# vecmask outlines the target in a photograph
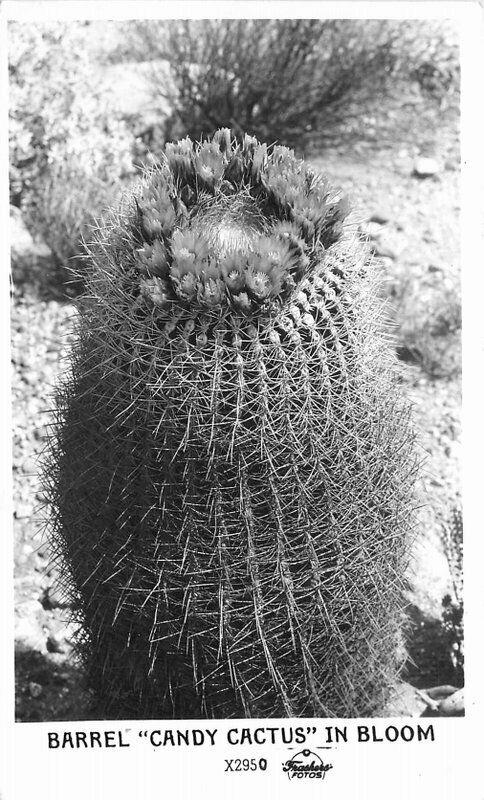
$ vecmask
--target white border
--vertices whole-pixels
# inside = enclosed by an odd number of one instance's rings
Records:
[[[483,798],[480,770],[483,646],[482,623],[484,616],[481,482],[484,442],[482,423],[483,273],[483,171],[482,142],[484,138],[481,98],[482,64],[482,12],[478,2],[310,2],[241,0],[237,2],[190,0],[158,2],[5,2],[0,7],[1,95],[6,97],[6,19],[31,20],[65,19],[202,18],[292,18],[450,18],[461,22],[463,89],[462,112],[462,270],[463,280],[464,492],[466,644],[466,718],[432,720],[437,737],[435,744],[348,744],[335,752],[335,774],[329,773],[322,788],[317,780],[299,787],[303,794],[342,798],[400,799]],[[2,626],[1,673],[0,701],[2,758],[7,756],[6,769],[0,769],[0,792],[2,799],[39,800],[102,798],[122,800],[168,796],[175,799],[194,795],[198,798],[245,797],[249,790],[294,798],[295,787],[278,768],[277,761],[287,757],[287,749],[267,748],[265,753],[275,765],[269,773],[223,774],[223,758],[259,754],[235,748],[226,757],[225,749],[153,750],[134,735],[135,730],[171,727],[169,723],[13,723],[13,623],[10,450],[9,352],[8,339],[8,270],[3,268],[0,274],[0,342],[4,368],[0,409],[2,414],[0,501],[2,515],[0,609]],[[129,728],[138,746],[122,750],[67,752],[46,749],[47,730],[115,730]],[[0,227],[8,231],[8,197],[7,102],[1,101]],[[2,235],[0,243],[1,264],[8,265],[8,240]],[[355,732],[358,721],[330,720],[326,724],[345,726]],[[213,727],[211,723],[179,723],[181,729]],[[216,724],[221,733],[237,722],[221,721]],[[240,726],[257,727],[262,722],[240,721]],[[11,776],[16,776],[17,791],[12,793]],[[373,720],[368,723],[384,727],[384,720]],[[403,725],[406,720],[391,720],[387,723]]]
[[[14,672],[13,557],[12,515],[13,511],[11,458],[12,443],[10,365],[10,339],[9,264],[9,245],[8,236],[0,234],[0,373],[2,377],[0,392],[0,494],[0,632],[2,645],[0,650],[0,755],[10,764],[13,758],[12,720],[14,712]],[[8,134],[8,72],[6,27],[3,17],[3,10],[0,6],[0,231],[5,232],[9,231]],[[11,790],[11,770],[0,765],[0,797],[4,800],[13,796]]]
[[[424,19],[439,18],[460,19],[471,13],[477,4],[471,0],[450,1],[432,0],[423,1],[387,0],[341,0],[330,2],[326,0],[143,0],[142,0],[3,0],[4,14],[10,19],[24,20],[89,19],[114,19],[118,20],[141,19],[200,18],[335,18],[339,19],[350,18],[393,18]]]

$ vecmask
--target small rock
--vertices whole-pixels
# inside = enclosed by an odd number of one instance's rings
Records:
[[[33,430],[33,436],[35,440],[43,442],[47,439],[48,433],[47,426],[45,425],[41,425],[43,426],[35,427]]]
[[[16,207],[10,205],[10,231],[12,254],[12,260],[15,261],[19,259],[28,259],[34,257],[51,257],[51,252],[45,243],[34,240],[27,228],[23,220],[20,210]]]
[[[378,210],[373,212],[369,219],[369,223],[375,223],[379,225],[383,225],[389,222],[390,218],[386,212],[382,210]]]
[[[54,584],[47,586],[44,591],[41,601],[42,605],[45,610],[51,610],[57,608],[67,608],[71,606],[71,601],[65,595],[60,587],[55,582]]]
[[[426,707],[426,703],[420,696],[417,690],[407,682],[401,682],[393,691],[381,715],[387,717],[399,717],[404,716],[417,717],[421,716]]]
[[[19,618],[31,620],[35,619],[40,620],[43,618],[43,610],[41,602],[37,599],[30,599],[18,603],[16,607],[16,612]]]
[[[31,504],[26,502],[20,502],[17,506],[14,511],[14,515],[15,519],[26,519],[31,517],[32,513],[32,509]]]
[[[31,696],[31,697],[36,698],[40,696],[42,692],[43,688],[41,685],[35,682],[29,682],[29,692]]]
[[[66,643],[63,636],[59,634],[55,633],[50,633],[47,639],[46,645],[48,652],[55,653],[62,653],[66,652]]]
[[[439,172],[440,168],[439,165],[435,159],[424,157],[420,157],[415,160],[413,170],[413,175],[419,178],[426,178],[435,176]]]
[[[28,476],[31,475],[37,475],[38,471],[38,465],[34,458],[27,456],[23,462],[21,463],[20,468],[23,474]]]
[[[44,633],[39,625],[35,620],[31,620],[27,618],[23,618],[17,621],[15,629],[15,641],[20,650],[33,650],[44,654],[46,649]]]
[[[390,271],[392,267],[393,263],[393,259],[388,257],[379,257],[381,267],[383,267],[385,271]],[[390,291],[393,296],[396,296],[398,287],[390,287]]]
[[[432,687],[424,691],[431,699],[439,702],[457,692],[457,688],[449,684],[441,685],[440,686]]]
[[[463,716],[465,711],[464,706],[464,689],[461,689],[441,701],[439,705],[439,713],[443,716]]]
[[[450,716],[463,716],[465,712],[464,705],[464,689],[455,690],[455,688],[450,686],[444,686],[419,692],[427,702],[427,707],[422,716],[427,717]]]
[[[393,249],[384,243],[378,241],[373,243],[372,244],[372,250],[375,255],[379,257],[394,260],[398,257],[397,256]]]
[[[359,230],[363,235],[371,240],[377,240],[381,235],[381,226],[374,222],[370,221],[359,226]]]
[[[23,222],[21,212],[17,207],[10,206],[10,229],[12,253],[13,259],[17,256],[31,253],[35,247],[34,240]]]

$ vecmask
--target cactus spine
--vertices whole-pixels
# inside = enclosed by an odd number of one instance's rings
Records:
[[[91,250],[87,292],[80,305],[78,338],[57,404],[57,418],[46,475],[52,513],[51,540],[64,568],[66,588],[75,599],[84,633],[78,644],[102,714],[111,718],[348,716],[377,714],[397,674],[403,583],[413,470],[412,441],[407,410],[395,390],[390,349],[382,331],[372,268],[361,248],[343,228],[348,203],[284,147],[269,148],[248,136],[239,144],[225,128],[198,146],[187,139],[167,147],[162,165],[148,173],[133,196],[101,226]]]

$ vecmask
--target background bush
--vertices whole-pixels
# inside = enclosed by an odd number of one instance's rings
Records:
[[[21,207],[28,228],[48,244],[58,265],[64,266],[82,251],[81,238],[89,238],[91,220],[114,201],[122,185],[132,177],[137,164],[159,155],[164,142],[189,135],[196,140],[224,125],[236,132],[247,131],[266,141],[277,141],[295,147],[301,155],[309,146],[339,142],[346,134],[364,136],[367,126],[362,117],[374,103],[382,115],[382,95],[397,95],[412,86],[441,103],[458,96],[458,53],[454,30],[440,21],[342,20],[233,20],[182,21],[11,23],[9,29],[11,187],[11,203]],[[141,104],[141,94],[150,99]]]
[[[399,310],[398,315],[398,354],[403,360],[420,365],[430,378],[448,378],[459,374],[461,367],[461,336],[462,318],[460,290],[450,282],[442,280],[441,285],[436,289],[421,282],[417,285],[415,281],[407,279],[402,282],[397,302]]]
[[[415,81],[440,100],[458,87],[458,52],[454,32],[441,23],[380,20],[184,20],[147,27],[144,23],[138,27],[138,44],[134,35],[133,44],[136,53],[143,50],[139,42],[145,40],[145,50],[170,63],[173,86],[155,69],[153,73],[154,102],[161,95],[169,98],[173,111],[165,125],[166,138],[175,139],[187,135],[196,139],[220,126],[230,126],[235,132],[248,131],[266,141],[277,141],[300,149],[313,140],[323,143],[341,136],[343,127],[352,119],[358,118],[365,105],[402,85],[403,81]]]
[[[120,188],[120,183],[130,175],[133,169],[131,156],[132,136],[122,120],[115,117],[106,90],[99,87],[99,68],[90,44],[89,26],[84,23],[56,23],[47,25],[11,23],[9,60],[10,80],[10,154],[11,202],[21,207],[25,221],[31,232],[40,236],[51,249],[57,263],[64,265],[80,250],[80,240],[83,235],[89,238],[89,226],[93,218],[113,201]]]

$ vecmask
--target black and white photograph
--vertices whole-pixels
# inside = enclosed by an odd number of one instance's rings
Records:
[[[217,720],[387,720],[398,734],[402,718],[429,725],[435,718],[465,717],[465,681],[461,400],[461,43],[457,18],[295,16],[294,3],[287,17],[202,17],[203,13],[175,18],[97,18],[57,15],[7,20],[14,627],[16,724],[116,721],[198,721],[201,729]]]
[[[463,713],[462,536],[459,467],[460,393],[460,303],[458,238],[459,114],[459,55],[456,29],[442,20],[241,20],[9,23],[14,507],[15,518],[17,715],[20,721],[93,718],[360,717],[416,714]]]

